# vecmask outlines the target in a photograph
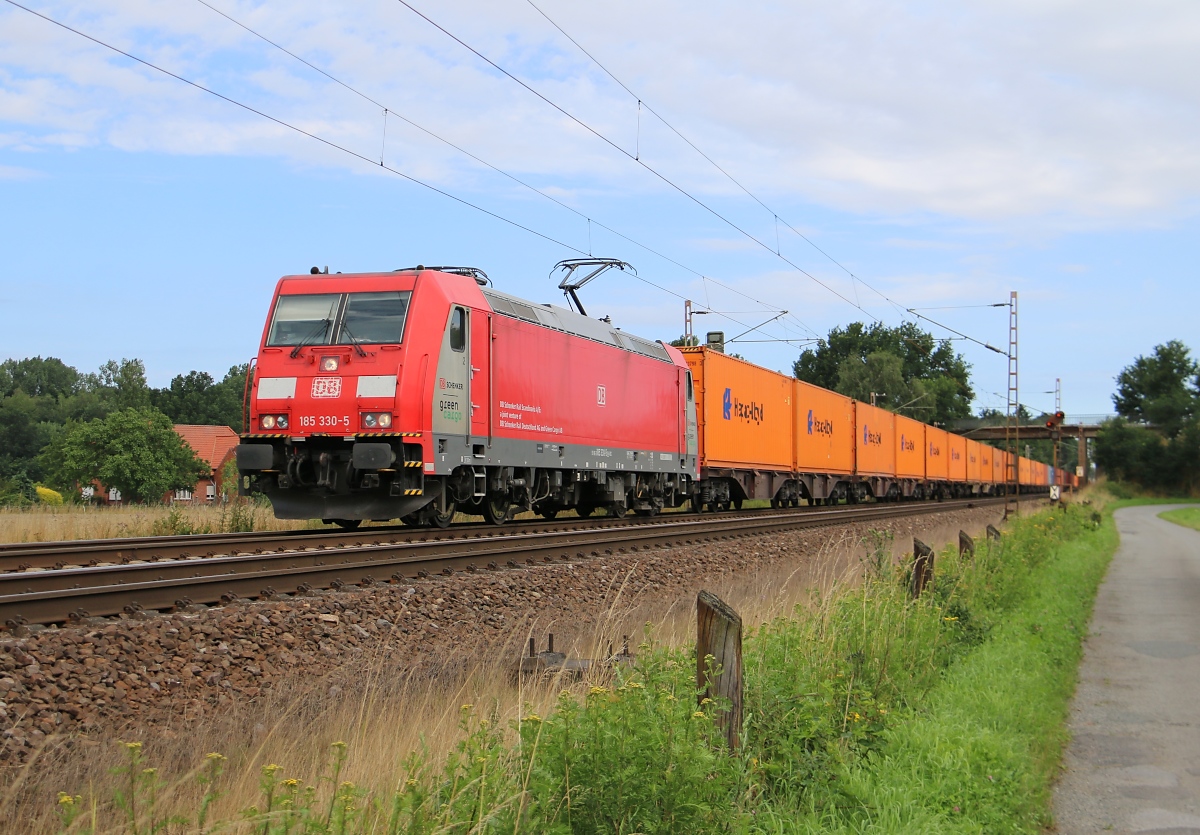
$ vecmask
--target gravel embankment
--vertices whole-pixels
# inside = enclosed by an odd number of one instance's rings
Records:
[[[533,634],[543,650],[547,631],[554,633],[560,649],[592,633],[599,616],[614,616],[628,632],[672,607],[687,612],[701,587],[721,592],[752,584],[755,577],[792,574],[807,587],[833,571],[828,562],[853,563],[852,547],[870,528],[890,531],[900,545],[913,535],[948,540],[960,527],[974,533],[999,519],[1003,508],[990,507],[834,529],[800,531],[609,556],[568,564],[431,578],[406,584],[353,588],[263,602],[239,602],[219,608],[120,619],[0,639],[0,763],[17,765],[52,735],[105,738],[136,727],[144,731],[250,705],[297,675],[345,685],[356,661],[383,658],[396,670],[424,669],[431,675],[506,651],[515,657],[527,634]]]

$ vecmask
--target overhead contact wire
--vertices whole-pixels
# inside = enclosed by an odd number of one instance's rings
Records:
[[[385,139],[386,135],[386,115],[398,118],[418,130],[511,181],[535,193],[587,221],[589,227],[593,224],[637,247],[700,278],[709,280],[770,310],[775,309],[762,301],[708,276],[649,246],[589,216],[531,184],[483,159],[448,139],[391,109],[373,97],[339,78],[204,0],[196,1],[240,28],[371,104],[382,109],[385,114]],[[678,298],[684,297],[638,276],[640,280]],[[797,318],[799,324],[811,333],[817,334],[812,328]],[[745,326],[741,321],[725,316],[738,324]],[[712,314],[718,311],[708,309]],[[589,244],[589,257],[592,250]]]
[[[669,121],[648,104],[556,22],[531,0],[527,0],[528,4],[628,94],[638,101],[639,111],[643,107],[679,138],[766,211],[773,215],[777,223],[781,222],[791,231],[827,259],[845,272],[852,280],[861,283],[881,298],[903,313],[903,307],[857,275],[812,240],[797,229],[768,205],[728,171],[693,142]]]
[[[502,74],[630,160],[640,165],[668,186],[770,253],[776,254],[771,247],[666,176],[582,120],[571,113],[439,24],[404,0],[395,0],[406,8]],[[784,256],[776,255],[780,259],[805,276],[876,322],[882,321],[829,285],[823,282]]]
[[[130,53],[62,22],[23,5],[15,0],[3,0],[9,4],[131,60],[274,123],[369,164],[373,167],[379,167],[442,196],[578,254],[587,255],[582,250],[441,189],[431,184],[398,170],[382,164],[360,153],[255,108]]]

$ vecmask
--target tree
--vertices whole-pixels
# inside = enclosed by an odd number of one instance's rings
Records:
[[[924,384],[919,380],[906,381],[903,376],[901,357],[881,351],[873,353],[861,360],[856,357],[847,357],[839,367],[838,380],[835,390],[862,402],[872,403],[872,394],[876,395],[876,404],[897,413],[926,421],[933,408]]]
[[[76,369],[53,357],[43,358],[39,356],[20,360],[10,359],[0,363],[0,398],[9,397],[19,390],[32,397],[41,397],[62,398],[74,393],[79,389],[80,375]]]
[[[102,366],[97,374],[84,375],[83,384],[85,389],[98,393],[103,401],[113,409],[141,409],[150,406],[150,388],[147,382],[144,363],[139,359],[122,359],[119,363],[111,359]]]
[[[140,502],[157,502],[172,490],[193,487],[200,477],[208,473],[208,468],[174,430],[171,421],[158,410],[128,408],[112,412],[107,417],[71,425],[58,442],[46,450],[46,462],[60,480],[88,483],[95,480],[107,487],[118,489],[126,500]]]
[[[1116,377],[1117,390],[1112,399],[1121,417],[1103,426],[1095,441],[1096,461],[1111,477],[1159,490],[1193,492],[1200,478],[1200,371],[1185,344],[1176,339],[1155,347],[1150,357],[1139,356]],[[1154,429],[1136,423],[1152,423]]]
[[[1139,356],[1116,377],[1117,390],[1112,397],[1117,413],[1128,420],[1153,424],[1160,427],[1168,438],[1174,437],[1191,418],[1197,415],[1200,404],[1200,366],[1192,359],[1188,348],[1177,339],[1155,347],[1151,357]]]
[[[970,416],[970,404],[974,396],[969,379],[970,366],[961,355],[954,352],[949,342],[936,340],[932,335],[919,329],[915,324],[906,322],[893,329],[878,322],[869,326],[854,322],[845,328],[837,327],[830,331],[828,338],[819,340],[815,349],[805,349],[793,366],[794,375],[799,379],[852,396],[856,395],[839,388],[843,367],[850,358],[866,365],[869,356],[881,353],[892,355],[900,359],[900,376],[903,384],[910,387],[919,381],[923,399],[914,405],[926,407],[919,411],[922,420],[941,424]],[[893,392],[887,390],[889,403],[899,406],[906,402],[892,399]],[[846,382],[861,383],[861,376],[851,373]],[[877,370],[883,370],[877,359],[874,364]]]
[[[232,366],[218,384],[208,372],[193,371],[186,375],[176,375],[167,388],[151,390],[151,400],[154,406],[167,415],[174,423],[185,424],[222,425],[239,430],[242,426],[243,397],[248,365]]]

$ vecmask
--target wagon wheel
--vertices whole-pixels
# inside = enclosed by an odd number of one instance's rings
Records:
[[[551,520],[555,519],[559,511],[560,510],[556,507],[551,506],[538,511],[543,518],[547,520]]]
[[[782,505],[779,499],[773,497],[770,500],[770,507],[773,509],[777,509]],[[784,500],[785,505],[787,500]]]
[[[428,519],[431,525],[438,528],[445,528],[449,527],[453,520],[456,512],[456,504],[453,502],[448,502],[445,514],[439,512],[436,507],[436,503],[430,505],[430,509],[428,512]]]
[[[419,512],[414,512],[401,517],[400,521],[407,526],[419,527],[424,524],[424,520]]]
[[[345,530],[353,530],[358,528],[361,524],[362,520],[358,519],[331,519],[327,520],[321,520],[326,523],[332,523]]]
[[[627,509],[625,505],[613,504],[608,507],[608,514],[610,517],[619,519],[623,518],[626,514]]]
[[[740,511],[743,505],[743,500],[740,498],[736,498],[732,500],[732,504],[734,509]]]
[[[584,504],[580,504],[575,507],[576,514],[581,518],[586,518],[592,515],[595,510],[594,505]]]
[[[501,525],[507,523],[511,505],[507,496],[503,494],[489,494],[483,502],[483,514],[486,521],[494,525]]]

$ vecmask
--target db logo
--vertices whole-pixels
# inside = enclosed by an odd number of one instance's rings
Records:
[[[444,390],[446,387],[446,382],[444,377],[440,377],[439,380],[439,388]]]
[[[606,406],[606,387],[603,385],[597,385],[597,406]]]

